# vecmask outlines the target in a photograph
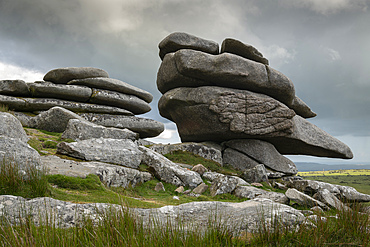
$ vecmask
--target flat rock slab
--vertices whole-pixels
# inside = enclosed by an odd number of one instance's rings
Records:
[[[57,174],[68,176],[78,177],[85,178],[88,174],[93,174],[97,175],[100,179],[102,183],[109,187],[121,187],[126,188],[129,186],[135,187],[138,183],[143,183],[150,180],[152,177],[150,173],[146,172],[142,172],[135,169],[125,167],[101,162],[78,162],[66,159],[62,159],[57,156],[41,156],[41,161],[46,169],[47,173],[52,175]]]
[[[53,107],[58,106],[65,108],[74,112],[86,113],[111,114],[116,114],[132,116],[134,114],[127,110],[121,108],[109,106],[92,104],[86,103],[76,102],[64,100],[48,98],[26,98],[16,97],[10,96],[0,95],[0,104],[8,105],[9,109],[17,111],[24,112],[45,111]]]
[[[109,77],[108,73],[105,71],[101,69],[89,67],[65,67],[67,68],[62,68],[54,69],[46,73],[43,79],[45,81],[49,81],[58,84],[66,84],[70,81],[76,79],[81,79],[97,77]]]
[[[92,94],[92,89],[87,87],[71,85],[57,84],[46,82],[37,82],[35,83],[28,83],[28,86],[31,93],[32,97],[37,98],[53,98],[57,99],[70,100],[80,102],[88,102]]]
[[[130,95],[112,91],[98,89],[94,89],[91,98],[89,99],[89,103],[112,106],[127,110],[135,114],[142,114],[150,111],[151,109],[150,105],[146,102],[138,97],[134,95]]]
[[[0,135],[0,162],[9,162],[17,166],[18,166],[19,170],[26,174],[25,172],[28,170],[28,167],[35,167],[40,170],[41,166],[40,161],[40,156],[38,152],[27,144],[27,143],[18,138],[12,138],[5,136]]]
[[[289,188],[285,193],[285,194],[289,199],[294,201],[298,203],[299,205],[306,206],[310,207],[319,206],[323,209],[328,209],[328,207],[323,203],[301,192],[295,189]]]
[[[295,175],[298,171],[295,165],[292,161],[285,157],[280,154],[272,144],[261,140],[251,139],[240,139],[236,140],[232,140],[225,143],[225,145],[238,151],[246,155],[259,163],[264,165],[268,168],[272,169],[272,170],[285,173],[287,175]]]
[[[122,165],[127,167],[134,168],[138,168],[142,159],[142,152],[138,148],[136,144],[132,140],[126,139],[111,139],[99,138],[97,139],[91,139],[70,143],[62,142],[58,144],[57,149],[57,153],[63,154],[80,159],[90,161],[96,161],[105,162]]]
[[[79,115],[88,121],[93,123],[107,127],[121,128],[122,129],[126,128],[134,132],[139,133],[141,139],[142,138],[153,137],[157,136],[164,131],[164,124],[160,122],[150,119],[145,118],[141,118],[133,116],[114,115],[108,114],[102,114],[84,113]]]
[[[226,53],[224,52],[230,53],[241,56],[242,57],[267,65],[269,64],[269,61],[265,58],[263,56],[256,48],[251,45],[246,44],[238,40],[230,38],[226,38],[222,43],[221,48],[221,52],[219,53]]]
[[[198,155],[206,159],[214,161],[222,165],[222,155],[221,150],[222,150],[221,146],[215,143],[206,142],[200,143],[190,142],[188,143],[184,142],[186,143],[168,144],[155,144],[150,146],[149,148],[163,155],[176,151],[184,151],[192,153],[196,155]]]
[[[127,129],[110,128],[91,123],[85,120],[80,117],[82,119],[73,119],[69,120],[65,130],[62,135],[62,138],[72,139],[76,141],[86,140],[93,138],[101,138],[122,139],[127,139],[136,140],[140,136],[136,133]]]
[[[172,33],[163,39],[159,44],[159,50],[160,48],[159,55],[162,60],[167,53],[171,53],[181,49],[189,49],[201,51],[215,55],[219,53],[219,46],[216,42],[204,39],[185,33],[180,32]]]
[[[86,86],[92,88],[102,89],[119,92],[124,94],[133,95],[134,95],[142,99],[148,103],[150,103],[153,99],[153,95],[148,92],[122,81],[115,79],[101,77],[103,78],[93,78],[79,79],[73,80],[68,82],[68,85],[81,85]]]
[[[180,218],[183,229],[193,229],[197,226],[199,231],[206,231],[209,226],[209,221],[215,219],[229,230],[233,235],[238,236],[242,231],[257,232],[261,224],[261,218],[269,226],[275,218],[281,219],[283,224],[293,229],[299,224],[303,223],[305,219],[304,215],[300,211],[286,205],[275,203],[267,199],[254,199],[239,203],[219,202],[195,202],[183,204],[176,206],[166,206],[159,208],[148,209],[130,208],[128,211],[140,218],[145,226],[158,228],[158,224],[164,227],[169,223],[173,226],[177,226]],[[46,197],[27,200],[21,197],[2,195],[0,197],[0,215],[7,215],[11,224],[19,224],[27,215],[33,217],[34,223],[47,222],[47,219],[56,221],[48,222],[62,228],[72,227],[79,223],[83,217],[89,217],[94,223],[98,223],[101,215],[106,210],[121,210],[126,208],[119,205],[100,203],[94,203],[80,204],[62,201]],[[46,212],[53,212],[55,217],[46,217]]]
[[[0,112],[0,136],[6,136],[12,138],[19,139],[24,142],[26,143],[29,139],[24,129],[23,128],[21,123],[16,117],[9,113],[4,112]]]
[[[353,155],[349,147],[316,126],[299,116],[295,115],[294,111],[278,101],[268,96],[250,92],[250,91],[216,87],[201,87],[197,88],[176,88],[163,95],[159,102],[159,111],[162,116],[176,123],[182,142],[216,141],[217,142],[235,139],[263,139],[273,144],[280,154],[297,154],[350,159]]]
[[[143,158],[142,162],[155,170],[155,175],[159,180],[179,186],[185,186],[189,187],[193,189],[203,182],[200,176],[197,172],[191,171],[176,164],[166,158],[162,155],[150,149],[143,146],[139,146],[139,148],[143,153]]]
[[[19,96],[29,96],[31,95],[28,87],[26,82],[22,80],[0,80],[0,94],[4,95]]]
[[[258,198],[266,198],[278,203],[287,204],[289,203],[289,199],[282,193],[268,191],[252,186],[239,186],[234,190],[233,194],[238,197],[243,198],[251,199]]]

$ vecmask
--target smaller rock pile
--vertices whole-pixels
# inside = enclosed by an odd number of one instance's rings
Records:
[[[150,103],[154,97],[149,92],[133,86],[120,80],[109,78],[108,73],[101,69],[86,67],[71,67],[51,70],[44,77],[44,81],[38,81],[31,83],[27,83],[21,80],[4,80],[0,81],[0,103],[8,106],[10,110],[21,112],[32,112],[37,114],[50,109],[56,106],[62,107],[78,114],[85,119],[100,125],[111,127],[134,129],[133,131],[138,132],[143,137],[153,137],[159,135],[164,129],[163,124],[153,120],[135,117],[134,114],[142,114],[151,111]],[[145,130],[140,132],[140,127],[135,129],[133,126],[141,126],[144,128],[152,129],[152,131]],[[21,114],[16,114],[21,118],[25,124],[27,117]]]
[[[157,75],[157,87],[163,94],[159,102],[159,111],[162,116],[176,123],[182,142],[196,142],[213,141],[223,146],[222,155],[224,164],[229,164],[240,170],[249,170],[260,164],[271,170],[270,174],[274,177],[297,174],[297,170],[294,163],[280,154],[296,154],[349,159],[354,157],[349,147],[306,120],[317,115],[300,99],[296,96],[294,86],[290,79],[280,72],[270,67],[267,59],[254,47],[230,38],[224,40],[219,54],[219,47],[216,42],[200,38],[184,33],[172,33],[160,42],[159,46],[162,62]]]

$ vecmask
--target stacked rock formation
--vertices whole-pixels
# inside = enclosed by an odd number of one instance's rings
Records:
[[[109,78],[108,73],[101,69],[86,67],[71,67],[51,70],[43,77],[44,81],[37,81],[33,83],[27,83],[21,80],[4,80],[0,81],[0,103],[8,106],[10,110],[21,112],[32,112],[37,114],[56,106],[62,107],[78,114],[85,119],[94,123],[108,127],[126,128],[139,133],[141,138],[148,137],[153,137],[159,135],[164,129],[163,124],[153,120],[135,117],[134,115],[148,112],[152,109],[149,104],[154,97],[148,92],[116,79]],[[26,117],[20,114],[15,114],[24,120]],[[24,123],[28,121],[21,121]]]
[[[295,164],[280,154],[296,154],[349,159],[353,157],[351,150],[344,144],[305,119],[317,116],[301,99],[296,96],[294,86],[290,79],[280,72],[270,67],[267,59],[254,47],[233,39],[224,39],[219,53],[219,45],[215,42],[203,39],[184,33],[172,33],[160,42],[159,46],[162,62],[157,75],[157,87],[163,95],[159,102],[159,111],[162,116],[176,123],[182,141],[189,142],[213,141],[223,145],[223,162],[242,170],[248,170],[262,163],[267,168],[284,175],[291,175],[297,172]]]

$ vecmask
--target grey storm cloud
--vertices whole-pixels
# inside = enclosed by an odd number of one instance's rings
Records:
[[[233,37],[258,48],[270,61],[270,65],[287,75],[296,86],[296,93],[319,115],[310,121],[334,135],[370,136],[369,126],[370,120],[370,86],[369,67],[370,63],[369,0],[252,0],[248,1],[242,0],[224,1],[216,0],[67,0],[0,0],[0,62],[40,71],[44,73],[53,68],[72,66],[90,66],[102,68],[108,71],[111,77],[119,79],[149,91],[154,95],[153,110],[145,116],[164,122],[169,122],[159,116],[156,104],[160,96],[155,84],[157,70],[161,62],[158,55],[158,43],[171,32],[180,31],[186,32],[221,43],[224,38]]]

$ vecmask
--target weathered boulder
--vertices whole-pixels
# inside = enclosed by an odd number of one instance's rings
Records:
[[[224,52],[230,53],[241,56],[242,57],[267,65],[269,64],[269,61],[265,58],[263,56],[256,48],[250,45],[244,43],[238,40],[236,40],[231,38],[227,38],[222,42],[220,54],[221,53],[226,53]]]
[[[288,106],[295,111],[297,115],[301,116],[304,118],[311,118],[316,116],[317,114],[311,110],[311,108],[302,100],[299,97],[295,96],[296,97],[292,100],[294,101]]]
[[[203,39],[186,33],[178,32],[174,32],[176,33],[172,33],[163,39],[159,44],[159,50],[160,48],[159,55],[162,60],[167,53],[171,53],[181,49],[189,49],[201,51],[216,55],[219,53],[219,46],[216,42],[208,40]]]
[[[246,155],[254,160],[260,164],[262,164],[266,167],[271,169],[275,171],[282,172],[288,175],[295,175],[298,171],[295,165],[292,161],[285,157],[280,154],[272,144],[265,141],[254,139],[235,139],[237,140],[232,140],[225,143],[225,145]]]
[[[178,72],[184,76],[208,82],[217,86],[248,90],[259,93],[265,94],[280,101],[285,104],[290,105],[295,97],[295,91],[293,83],[285,76],[281,73],[260,63],[255,62],[230,53],[225,53],[218,55],[211,55],[203,52],[191,50],[178,50],[173,57],[175,61]],[[171,81],[158,83],[160,84],[171,83]],[[157,76],[157,82],[163,79]]]
[[[37,98],[53,98],[57,99],[70,100],[80,102],[88,102],[92,94],[92,89],[87,87],[81,86],[69,85],[57,84],[46,82],[38,82],[34,83],[27,83],[32,97]]]
[[[196,187],[192,192],[192,193],[197,194],[202,194],[208,189],[208,185],[204,184],[206,183],[202,183]]]
[[[328,209],[328,207],[323,203],[301,192],[295,189],[289,188],[285,193],[285,194],[289,199],[294,201],[298,203],[299,205],[306,206],[310,207],[319,206],[324,209]]]
[[[10,96],[0,95],[0,104],[8,105],[9,109],[17,111],[24,112],[45,111],[53,107],[58,106],[70,110],[74,112],[80,112],[99,113],[103,114],[105,113],[110,114],[133,115],[133,113],[127,110],[121,108],[109,106],[92,104],[86,103],[76,102],[64,100],[48,98],[26,98],[16,97]]]
[[[93,161],[98,161],[105,162],[122,165],[128,167],[134,168],[138,168],[141,162],[142,158],[142,152],[138,148],[138,147],[132,140],[126,139],[113,139],[97,138],[95,139],[91,139],[70,143],[62,142],[58,144],[57,149],[57,153],[63,154],[80,159],[84,160]]]
[[[206,172],[209,170],[201,164],[198,164],[194,166],[191,170],[196,172],[200,174],[201,176]]]
[[[52,108],[51,108],[47,111],[41,113],[30,120],[30,126],[27,127],[30,127],[40,129],[52,132],[57,132],[61,133],[61,132],[65,131],[66,128],[70,119],[76,119],[83,120],[82,118],[75,113],[61,107],[54,107]]]
[[[66,84],[71,85],[79,85],[86,86],[92,88],[103,89],[117,92],[130,95],[134,95],[142,99],[148,103],[150,103],[153,99],[153,95],[148,92],[122,81],[116,79],[100,77],[99,78],[95,78],[77,79],[70,81]]]
[[[212,196],[214,196],[227,193],[232,193],[238,185],[239,184],[239,180],[232,176],[220,176],[220,177],[212,181],[212,185],[210,188],[211,197]]]
[[[126,188],[129,186],[135,187],[138,183],[143,183],[151,179],[151,174],[147,172],[142,172],[135,169],[125,167],[101,162],[78,162],[70,160],[64,159],[59,158],[58,156],[51,155],[49,156],[41,156],[41,161],[45,168],[48,174],[59,174],[67,176],[71,176],[85,178],[88,174],[93,174],[97,175],[100,179],[102,183],[109,187],[121,187]]]
[[[310,180],[291,180],[288,184],[288,186],[294,188],[307,194],[312,196],[322,190],[326,189],[337,197],[343,201],[348,202],[370,202],[370,195],[364,194],[359,192],[355,189],[353,187],[347,186],[336,185],[328,183]]]
[[[192,142],[186,143],[188,142],[183,142],[185,143],[171,144],[155,144],[149,147],[151,149],[163,155],[166,154],[176,151],[186,151],[200,156],[206,159],[215,161],[221,165],[222,163],[222,155],[221,150],[222,150],[221,146],[215,143],[207,142],[198,143]]]
[[[208,172],[203,173],[202,177],[212,182],[218,179],[223,178],[221,179],[225,181],[229,180],[224,177],[231,177],[232,180],[236,180],[237,182],[237,186],[239,186],[250,185],[250,184],[241,178],[236,176],[225,175],[221,173],[213,172],[210,171]]]
[[[162,182],[158,182],[155,187],[154,190],[157,192],[161,191],[165,191],[165,190],[164,186]]]
[[[102,114],[84,113],[79,115],[90,122],[107,127],[122,128],[122,129],[126,128],[134,132],[139,133],[140,138],[153,137],[157,136],[164,131],[164,124],[160,122],[151,119],[141,118],[133,116],[114,115],[106,114]]]
[[[134,95],[130,95],[112,91],[97,89],[93,89],[93,93],[90,98],[89,103],[104,105],[122,108],[127,110],[135,114],[142,114],[150,111],[151,109],[150,105],[146,102],[138,97]]]
[[[315,199],[320,201],[333,208],[335,208],[339,210],[350,210],[350,208],[342,203],[336,196],[329,192],[329,190],[325,189],[323,189],[319,191],[312,197]]]
[[[223,153],[223,165],[228,165],[238,170],[243,171],[248,170],[258,165],[259,163],[246,155],[238,151],[231,148],[226,148]]]
[[[105,71],[101,69],[89,67],[65,67],[67,68],[62,68],[54,69],[46,73],[43,79],[45,81],[49,81],[58,84],[66,84],[70,81],[76,79],[81,79],[97,77],[109,77],[108,73]]]
[[[21,80],[0,80],[0,94],[4,95],[17,96],[30,96],[30,92],[28,87],[25,81]]]
[[[76,141],[84,140],[94,138],[101,138],[124,139],[129,139],[134,140],[138,139],[138,134],[127,129],[109,128],[102,126],[94,124],[85,120],[77,119],[70,119],[66,128],[62,135],[62,138],[72,139]]]
[[[162,116],[174,121],[177,125],[180,136],[183,142],[190,141],[221,141],[235,139],[242,139],[249,138],[265,140],[273,144],[279,153],[284,154],[298,154],[337,158],[352,158],[353,155],[349,147],[301,117],[296,115],[293,111],[281,103],[268,96],[243,90],[215,87],[201,87],[197,88],[177,88],[169,91],[160,98],[159,105],[159,110]]]
[[[9,113],[4,112],[0,112],[0,136],[6,136],[12,138],[20,139],[22,141],[26,143],[28,139],[27,135],[20,122],[16,117]]]
[[[177,226],[181,220],[181,225],[183,230],[197,229],[202,232],[205,232],[209,226],[210,221],[216,214],[220,223],[235,236],[239,236],[242,231],[257,232],[261,224],[261,218],[267,226],[270,226],[275,218],[281,219],[281,223],[292,229],[306,220],[304,216],[300,211],[286,205],[275,203],[267,199],[254,199],[238,203],[222,202],[211,202],[213,201],[187,203],[176,206],[166,206],[159,208],[144,209],[140,208],[130,208],[129,212],[143,220],[143,224],[148,228],[161,226],[165,227],[166,225]],[[29,200],[20,197],[3,195],[0,198],[0,202],[3,206],[0,210],[0,215],[6,215],[12,224],[19,224],[27,215],[35,222],[48,222],[60,227],[72,227],[79,223],[83,217],[91,219],[94,223],[98,223],[101,218],[99,212],[103,212],[106,210],[122,210],[122,206],[113,204],[93,203],[81,204],[61,201],[50,198],[37,198]],[[45,214],[49,212],[54,212],[54,217]]]
[[[203,182],[199,174],[193,171],[183,168],[169,160],[162,155],[150,149],[143,146],[139,146],[139,149],[143,152],[143,156],[142,163],[143,163],[154,169],[155,176],[156,176],[162,181],[173,184],[179,186],[187,186],[193,189]]]
[[[272,200],[272,201],[284,204],[288,204],[289,203],[289,199],[282,193],[274,192],[267,191],[253,186],[239,186],[234,190],[233,194],[238,197],[243,198],[253,199],[256,198],[264,198]]]
[[[259,164],[254,167],[250,169],[246,170],[245,170],[241,176],[243,179],[249,183],[256,183],[266,181],[268,181],[268,177],[267,172],[263,164]]]
[[[38,169],[42,169],[40,162],[40,156],[38,152],[34,149],[29,146],[25,141],[18,138],[13,138],[6,136],[0,135],[0,162],[4,162],[7,163],[12,164],[18,167],[20,173],[27,176],[26,172],[29,167],[34,167]]]

